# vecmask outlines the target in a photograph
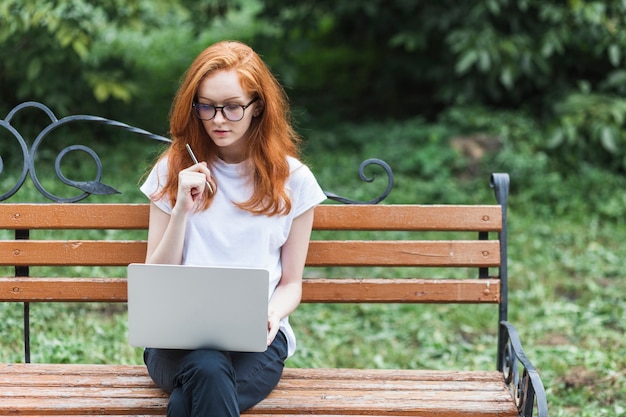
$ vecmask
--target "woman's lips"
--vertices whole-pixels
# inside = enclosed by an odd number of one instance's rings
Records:
[[[213,132],[216,136],[220,137],[224,137],[224,136],[228,135],[229,131],[227,130],[214,130]]]

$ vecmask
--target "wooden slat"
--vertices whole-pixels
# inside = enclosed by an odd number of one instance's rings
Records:
[[[347,205],[320,205],[315,209],[314,229],[351,230],[401,230],[426,231],[430,230],[453,231],[497,231],[502,229],[502,216],[501,207],[497,205]]]
[[[297,413],[307,415],[314,414],[343,415],[360,414],[378,416],[390,415],[463,417],[472,416],[517,416],[517,412],[510,398],[505,400],[504,394],[495,399],[482,393],[473,393],[473,400],[462,395],[446,398],[438,393],[433,393],[432,397],[424,398],[423,393],[419,391],[397,395],[388,391],[365,391],[357,390],[350,393],[336,391],[325,394],[302,392],[291,392],[289,396],[282,396],[276,391],[247,414],[253,414],[257,412],[274,413],[283,415]]]
[[[48,385],[40,384],[36,386],[30,386],[26,389],[21,383],[20,377],[20,386],[11,386],[3,387],[2,398],[8,399],[15,398],[24,398],[26,390],[28,393],[28,398],[35,402],[41,399],[52,398],[56,396],[67,398],[108,398],[121,397],[127,399],[134,398],[138,399],[145,398],[168,398],[167,394],[157,387],[148,387],[120,386],[113,384],[101,385],[102,380],[94,380],[95,383],[76,385],[78,384],[65,385],[52,380]],[[42,380],[46,378],[39,378]]]
[[[35,416],[56,415],[96,414],[116,415],[123,414],[142,415],[147,413],[164,415],[167,399],[150,397],[140,398],[109,397],[87,398],[74,397],[64,398],[59,397],[53,398],[4,398],[0,397],[4,416],[18,415],[22,416],[31,415]]]
[[[275,415],[315,415],[350,416],[356,414],[379,416],[465,417],[470,416],[514,417],[518,415],[512,401],[506,402],[501,399],[492,400],[479,395],[475,397],[482,401],[473,401],[462,398],[458,401],[447,401],[443,399],[420,399],[417,395],[399,399],[392,396],[388,396],[389,392],[359,391],[351,398],[342,393],[324,395],[295,392],[286,397],[275,393],[241,415],[254,415],[258,413],[265,413]],[[166,400],[159,398],[141,398],[107,397],[90,398],[78,397],[65,398],[56,397],[28,401],[28,405],[24,404],[26,400],[19,398],[2,399],[3,406],[7,411],[6,415],[34,415],[38,416],[51,415],[101,414],[105,412],[109,415],[130,414],[134,415],[157,414],[165,414]]]
[[[335,377],[304,377],[306,369],[297,369],[297,375],[289,376],[290,370],[286,369],[287,375],[281,378],[280,385],[281,390],[315,390],[322,391],[346,389],[352,385],[364,390],[393,390],[398,392],[415,390],[430,391],[449,391],[456,392],[462,389],[469,391],[502,391],[502,381],[475,379],[477,380],[450,380],[421,378],[417,379],[402,378],[360,379],[356,376],[339,378]],[[26,388],[36,388],[41,387],[39,394],[47,392],[61,392],[54,390],[81,388],[88,386],[115,387],[122,389],[134,388],[136,392],[143,392],[155,396],[159,394],[152,379],[147,375],[144,367],[137,375],[127,376],[114,375],[111,371],[104,379],[102,373],[92,374],[88,372],[67,374],[37,373],[24,373],[17,376],[13,374],[0,374],[0,385],[4,396],[19,397]],[[19,387],[15,387],[16,378],[19,382]]]
[[[309,415],[344,416],[447,416],[458,417],[471,415],[512,417],[517,415],[516,407],[498,372],[468,371],[391,370],[304,369],[286,368],[278,386],[265,400],[243,414],[257,417],[274,415],[293,416]],[[144,366],[122,365],[58,365],[16,364],[12,365],[0,365],[0,399],[1,415],[164,415],[168,396],[153,385]]]
[[[125,278],[0,278],[0,301],[29,302],[48,302],[52,301],[59,302],[81,302],[86,301],[101,302],[127,302],[127,283]]]
[[[360,302],[378,303],[382,302],[401,303],[500,303],[500,281],[496,279],[474,279],[452,280],[426,279],[343,279],[305,279],[303,286],[303,302],[341,302],[345,303]]]
[[[321,205],[316,208],[314,225],[314,229],[349,230],[429,230],[497,231],[501,229],[501,207],[497,205],[374,205]],[[94,229],[144,229],[148,228],[149,208],[148,204],[6,204],[0,205],[0,229],[78,229],[87,228]]]
[[[65,204],[52,203],[48,204],[0,204],[0,229],[147,229],[149,216],[149,206],[145,204]]]
[[[312,266],[408,266],[441,267],[445,266],[460,267],[487,267],[498,266],[500,261],[500,249],[499,242],[494,240],[490,241],[379,241],[314,241],[310,242],[307,265]]]
[[[0,265],[31,266],[125,266],[131,263],[145,262],[147,243],[141,240],[133,241],[58,240],[12,240],[10,241],[0,241]]]
[[[448,401],[481,401],[477,396],[488,391],[492,400],[500,395],[503,402],[509,400],[510,396],[503,388],[502,383],[485,385],[479,383],[451,381],[449,386],[444,386],[444,382],[435,383],[408,381],[362,384],[357,380],[332,381],[326,386],[326,380],[319,380],[314,384],[309,381],[288,382],[280,383],[275,392],[275,396],[290,397],[290,393],[297,391],[302,395],[313,396],[316,391],[325,392],[342,391],[342,395],[352,397],[357,396],[366,391],[389,391],[388,398],[402,399],[408,391],[420,391],[422,400],[444,399]],[[127,385],[120,386],[113,381],[104,381],[100,378],[94,378],[89,382],[78,384],[64,377],[60,382],[49,378],[48,383],[44,385],[44,378],[40,378],[40,383],[36,385],[22,385],[22,377],[19,377],[19,386],[11,385],[4,386],[2,392],[2,398],[23,398],[25,390],[29,392],[28,397],[35,399],[48,398],[58,396],[69,398],[73,397],[86,398],[114,397],[133,398],[167,398],[167,394],[154,385],[150,387]]]
[[[499,242],[494,240],[488,241],[477,241],[311,241],[306,262],[307,266],[412,266],[493,267],[499,265]],[[60,266],[124,266],[132,263],[145,261],[146,241],[121,241],[53,240],[46,241],[13,240],[0,242],[0,265],[35,266],[55,265]]]
[[[458,411],[466,407],[467,403],[482,403],[489,406],[499,402],[505,403],[511,400],[510,395],[504,389],[497,392],[477,390],[473,391],[462,386],[459,391],[443,391],[428,389],[413,389],[408,391],[385,390],[361,388],[351,380],[338,390],[316,390],[296,389],[284,390],[278,386],[267,400],[255,408],[266,412],[279,410],[291,413],[305,410],[296,409],[297,405],[318,412],[331,412],[340,410],[364,413],[391,408],[392,404],[400,408],[415,407],[415,409],[439,408],[443,410],[455,409]],[[159,389],[100,387],[96,390],[91,387],[56,387],[52,388],[41,386],[27,390],[29,400],[32,404],[24,408],[38,411],[71,410],[74,405],[76,412],[80,408],[84,408],[83,412],[97,409],[108,402],[107,409],[120,412],[145,412],[164,407],[167,395]],[[18,404],[24,401],[24,387],[15,388],[7,387],[0,396],[2,402]],[[407,396],[413,392],[417,398]]]
[[[419,369],[421,370],[393,369],[376,369],[370,370],[342,368],[292,368],[286,367],[280,382],[290,379],[308,381],[328,380],[391,381],[438,381],[485,382],[502,381],[502,374],[496,371],[468,371]],[[75,376],[94,376],[108,381],[111,377],[130,377],[149,378],[146,367],[142,365],[78,364],[40,364],[36,363],[26,364],[18,363],[12,364],[0,363],[0,374],[9,378],[16,378],[22,375],[48,375],[54,378],[63,376],[71,378]]]
[[[477,279],[451,280],[429,279],[334,279],[310,278],[304,280],[302,302],[310,303],[319,302],[330,302],[343,303],[364,302],[377,303],[384,302],[405,303],[409,302],[424,303],[500,303],[500,281],[496,279]],[[120,278],[0,278],[0,301],[25,302],[41,302],[60,301],[77,302],[88,301],[121,302],[127,301],[127,286],[126,279]]]
[[[92,373],[87,371],[83,373],[59,374],[39,372],[41,373],[24,373],[17,376],[10,373],[0,373],[0,386],[2,389],[14,387],[16,380],[19,381],[19,387],[25,388],[32,387],[45,387],[51,389],[62,387],[66,388],[92,386],[103,386],[101,387],[114,386],[120,388],[133,388],[151,390],[156,388],[154,383],[145,371],[137,372],[137,375],[127,376],[114,375],[112,371],[104,375],[104,379],[102,373]],[[19,396],[19,392],[12,391],[12,396]],[[139,368],[145,368],[142,366],[136,366]]]

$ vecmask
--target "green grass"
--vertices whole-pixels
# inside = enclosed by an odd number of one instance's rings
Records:
[[[372,138],[367,146],[332,144],[340,138],[329,138],[312,131],[306,156],[324,189],[359,199],[367,199],[377,194],[381,186],[379,178],[372,184],[359,183],[356,174],[359,161],[369,157],[383,157],[396,169],[396,186],[388,201],[431,203],[470,202],[493,203],[487,172],[512,171],[513,183],[509,213],[509,238],[510,284],[509,319],[518,328],[527,356],[538,367],[547,390],[551,416],[625,416],[626,356],[626,259],[623,255],[623,239],[626,233],[620,203],[626,184],[621,177],[591,170],[582,178],[556,177],[543,169],[534,155],[501,153],[480,175],[463,176],[466,163],[450,153],[438,131],[429,133],[427,142],[374,145]],[[328,366],[453,369],[495,369],[497,312],[495,306],[401,305],[324,305],[302,304],[291,318],[299,339],[299,349],[288,366]],[[125,304],[40,304],[31,304],[32,361],[41,362],[141,363],[141,350],[127,345]],[[121,195],[91,198],[86,201],[145,201],[135,188],[154,154],[154,148],[139,140],[116,141],[100,153],[105,167],[103,181],[125,192]],[[22,361],[22,304],[1,303],[0,308],[0,362]],[[41,200],[30,185],[11,201]],[[33,274],[87,274],[86,270],[72,271],[33,270]],[[88,274],[123,276],[123,270],[98,269]],[[75,171],[69,169],[66,175],[81,178],[89,167],[79,164]],[[0,177],[0,191],[11,186],[11,179],[3,173]],[[53,176],[48,176],[45,187],[58,188]],[[310,275],[321,275],[328,271],[306,271]],[[607,195],[606,184],[610,184],[613,191]],[[598,201],[596,191],[607,199]],[[7,267],[0,274],[13,274]],[[362,127],[354,136],[368,130]],[[401,158],[413,158],[411,164]]]

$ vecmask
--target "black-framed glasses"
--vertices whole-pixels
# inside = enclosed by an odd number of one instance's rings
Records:
[[[234,122],[242,120],[245,114],[245,110],[251,105],[259,99],[256,97],[246,105],[230,104],[222,106],[218,106],[207,104],[194,102],[192,105],[198,118],[202,120],[212,120],[216,115],[218,110],[220,110],[225,119]]]

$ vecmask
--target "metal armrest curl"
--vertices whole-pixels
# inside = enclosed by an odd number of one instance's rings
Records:
[[[509,387],[513,395],[517,405],[520,417],[532,417],[536,405],[537,417],[548,417],[546,393],[539,374],[524,353],[517,331],[513,325],[505,321],[500,322],[501,329],[505,335],[505,344],[502,355],[500,359],[500,368],[502,371],[505,382]]]

